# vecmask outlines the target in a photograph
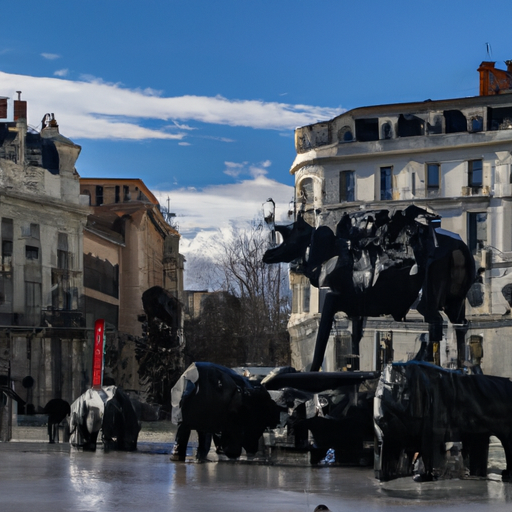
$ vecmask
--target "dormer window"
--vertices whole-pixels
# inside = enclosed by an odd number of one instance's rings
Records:
[[[382,131],[382,139],[387,140],[392,138],[392,127],[390,122],[387,122],[383,124],[381,129]]]
[[[377,118],[372,118],[370,119],[358,119],[355,121],[356,133],[356,140],[364,142],[370,141],[374,141],[379,140],[379,123]]]
[[[352,142],[353,140],[353,136],[352,129],[348,126],[343,126],[338,132],[338,140],[341,142]]]
[[[483,120],[482,116],[474,116],[471,120],[470,124],[471,128],[471,132],[479,132],[483,130]]]

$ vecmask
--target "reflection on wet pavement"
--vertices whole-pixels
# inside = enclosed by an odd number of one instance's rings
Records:
[[[457,511],[512,510],[512,484],[503,484],[496,475],[486,480],[451,480],[418,484],[407,478],[381,484],[375,479],[371,469],[339,467],[307,467],[273,466],[227,462],[198,464],[170,462],[168,454],[130,453],[105,453],[22,451],[0,449],[0,508],[3,512],[36,510],[40,512],[73,511],[149,511],[153,510],[227,512],[233,511],[310,512],[320,503],[327,505],[332,512],[427,509],[431,511]]]

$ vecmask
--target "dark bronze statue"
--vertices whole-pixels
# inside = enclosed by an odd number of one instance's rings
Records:
[[[256,383],[228,368],[210,362],[195,362],[184,372],[172,391],[172,421],[179,426],[174,453],[177,460],[185,460],[186,446],[190,430],[196,430],[201,434],[220,434],[219,445],[226,456],[235,460],[242,454],[242,447],[249,454],[255,454],[258,450],[259,440],[266,428],[274,428],[279,421],[279,410],[264,387]],[[205,458],[209,448],[209,444],[203,448],[203,453],[198,453],[198,458]]]
[[[134,407],[126,393],[119,387],[113,385],[96,388],[91,388],[75,400],[71,405],[70,422],[70,444],[85,451],[95,451],[99,433],[102,432],[102,441],[106,450],[112,449],[126,451],[136,451],[138,437],[141,427]]]
[[[395,363],[387,366],[381,377],[375,398],[374,417],[377,440],[376,477],[382,480],[389,480],[411,474],[414,454],[418,454],[422,460],[421,482],[443,477],[443,468],[453,455],[453,450],[461,448],[460,456],[470,476],[486,477],[490,435],[496,436],[500,440],[505,452],[507,467],[501,474],[504,481],[512,481],[512,382],[508,378],[478,374],[472,375],[459,370],[448,370],[425,362],[412,361],[405,363]]]
[[[327,225],[314,229],[299,215],[297,221],[287,226],[275,226],[283,239],[282,244],[267,251],[263,258],[264,263],[295,262],[314,287],[326,287],[330,289],[324,301],[311,370],[318,371],[322,364],[335,312],[344,311],[352,321],[352,353],[355,357],[353,370],[358,370],[359,343],[362,336],[364,318],[390,315],[397,321],[403,321],[413,303],[422,295],[417,308],[429,325],[429,343],[423,342],[417,358],[435,360],[442,334],[443,320],[440,311],[444,312],[456,329],[459,368],[464,364],[467,323],[465,316],[465,298],[475,278],[475,262],[467,246],[458,235],[441,229],[438,216],[414,205],[402,210],[365,210],[344,214],[338,224],[335,234]]]

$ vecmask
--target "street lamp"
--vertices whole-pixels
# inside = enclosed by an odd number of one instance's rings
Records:
[[[276,243],[275,220],[275,208],[276,208],[274,200],[272,198],[268,198],[266,202],[263,205],[263,210],[265,223],[267,224],[271,231],[271,243],[274,247]]]

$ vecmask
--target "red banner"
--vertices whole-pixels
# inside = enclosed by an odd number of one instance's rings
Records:
[[[104,357],[105,323],[103,319],[98,319],[95,323],[94,339],[93,358],[92,381],[92,387],[101,387],[103,382],[103,375]]]

